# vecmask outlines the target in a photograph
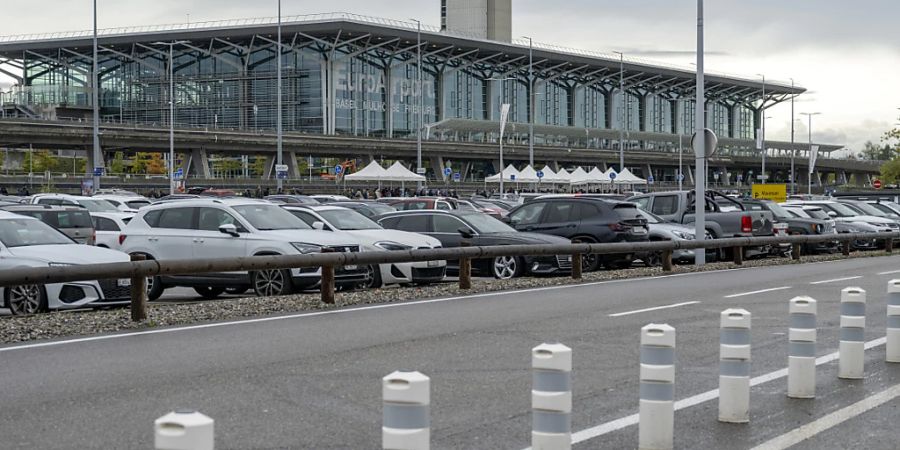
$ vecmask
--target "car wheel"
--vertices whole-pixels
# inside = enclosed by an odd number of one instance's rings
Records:
[[[382,287],[382,280],[380,272],[380,267],[377,265],[370,265],[366,267],[366,280],[361,285],[365,288],[378,288]]]
[[[46,293],[43,287],[39,285],[23,285],[6,288],[5,300],[6,305],[10,310],[13,315],[30,315],[47,310],[47,302]]]
[[[585,272],[590,272],[595,271],[599,268],[600,264],[600,256],[596,254],[582,254],[582,270]],[[586,243],[591,244],[596,242],[592,241],[594,240],[582,239],[577,238],[572,240],[572,243]]]
[[[217,298],[223,293],[224,293],[226,289],[221,287],[204,286],[202,287],[194,287],[195,292],[205,299],[210,300]]]
[[[519,275],[521,271],[521,265],[519,260],[517,257],[509,256],[501,256],[493,259],[492,264],[492,273],[495,278],[500,279],[510,279]]]
[[[238,287],[231,287],[225,288],[225,293],[232,295],[239,295],[243,294],[249,290],[251,288],[248,286],[242,286]]]
[[[650,252],[650,253],[642,257],[642,259],[646,267],[657,267],[662,265],[662,257],[660,252]]]
[[[290,271],[286,270],[270,269],[253,272],[251,278],[252,287],[256,295],[262,297],[285,295],[289,295],[292,291],[292,285]]]

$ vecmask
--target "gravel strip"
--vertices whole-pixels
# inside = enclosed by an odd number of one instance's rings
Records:
[[[471,290],[461,291],[455,281],[430,286],[406,288],[393,287],[380,289],[337,293],[335,305],[322,304],[318,293],[308,293],[277,297],[261,298],[256,297],[170,304],[150,303],[148,307],[149,320],[139,323],[131,322],[129,308],[67,312],[55,312],[23,317],[0,317],[0,344],[41,340],[71,336],[82,336],[128,330],[142,330],[157,327],[192,324],[320,310],[327,310],[357,305],[387,303],[537,287],[579,284],[568,277],[528,277],[504,281],[485,278],[473,278]],[[582,282],[591,282],[662,275],[662,268],[654,267],[585,273]],[[745,261],[743,267],[753,267],[796,264],[844,259],[841,254],[803,257],[801,262],[779,257]],[[672,274],[735,268],[731,262],[708,263],[702,270],[692,265],[675,266]],[[884,252],[853,253],[849,258],[887,256]]]

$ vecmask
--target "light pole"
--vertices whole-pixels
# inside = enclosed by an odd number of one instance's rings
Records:
[[[169,127],[169,169],[170,195],[175,193],[174,166],[175,162],[174,143],[175,100],[174,95],[175,91],[174,86],[174,60],[173,53],[174,46],[190,42],[188,41],[174,41],[170,42],[154,42],[153,45],[169,46],[168,76],[169,80],[169,104],[170,108]]]
[[[623,106],[622,107],[623,114],[622,121],[619,128],[619,173],[624,169],[624,131],[627,121],[627,108],[626,95],[624,87],[624,53],[616,51],[612,53],[620,55],[620,66],[619,89],[622,99]]]
[[[697,59],[696,84],[695,133],[694,145],[696,174],[695,174],[695,240],[701,241],[705,239],[706,232],[705,227],[705,180],[706,176],[705,161],[705,151],[706,147],[705,136],[705,87],[704,64],[704,7],[703,0],[697,0],[697,47],[696,51]],[[695,251],[695,265],[700,266],[705,265],[705,251]]]
[[[283,135],[282,112],[282,36],[281,13],[281,0],[278,0],[277,23],[277,84],[276,121],[277,147],[276,164],[280,167],[283,163]],[[276,186],[278,194],[283,192],[283,180],[278,174],[276,169]]]
[[[533,41],[531,37],[523,36],[529,40],[529,74],[528,72],[529,86],[528,90],[529,98],[529,165],[534,166],[534,105],[534,96],[535,98],[534,89],[533,62]]]
[[[762,176],[761,182],[765,184],[768,178],[766,172],[766,157],[767,149],[765,141],[765,129],[766,119],[765,115],[766,91],[766,80],[764,74],[756,74],[762,77],[762,101],[760,107],[761,128],[760,145],[762,156],[761,176]]]
[[[92,91],[93,143],[93,168],[90,164],[86,164],[88,173],[92,174],[93,182],[93,193],[100,189],[100,176],[95,169],[97,167],[104,167],[102,159],[99,137],[99,94],[98,59],[98,40],[97,17],[97,0],[93,0],[93,37],[92,41],[93,53],[91,80]]]
[[[814,169],[812,165],[813,160],[812,159],[813,148],[812,139],[812,116],[823,114],[820,112],[815,112],[809,113],[801,112],[800,114],[808,117],[808,137],[810,157],[810,163],[808,179],[808,194],[811,194],[812,176]]]
[[[504,124],[503,109],[505,98],[505,91],[503,83],[508,80],[515,79],[510,77],[498,78],[492,78],[487,78],[487,81],[499,81],[501,93],[500,98],[500,103],[499,107],[500,115],[499,119],[500,125],[499,147],[500,175],[499,186],[501,198],[504,198],[504,175],[503,146],[503,134]]]
[[[417,19],[409,19],[417,23],[417,76],[418,90],[414,89],[413,92],[418,92],[419,96],[417,103],[418,108],[417,119],[417,168],[416,173],[421,175],[422,169],[422,138],[423,116],[422,112],[423,106],[422,71],[421,36],[421,21]],[[422,182],[418,180],[417,186],[420,190],[422,187]]]
[[[794,189],[796,184],[795,165],[795,161],[796,151],[793,147],[795,140],[795,125],[794,102],[796,96],[792,93],[791,100],[791,142],[792,146],[791,155],[791,170],[790,168],[791,178],[790,193],[794,195]],[[790,77],[792,92],[794,87],[794,79]]]

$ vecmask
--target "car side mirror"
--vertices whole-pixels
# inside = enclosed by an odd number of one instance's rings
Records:
[[[313,229],[321,231],[324,231],[325,229],[325,225],[323,222],[319,221],[315,221],[312,225]]]
[[[832,211],[829,211],[828,214],[828,216],[832,218],[836,218],[838,216],[836,212]]]
[[[471,239],[474,235],[474,231],[469,228],[465,227],[462,227],[457,230],[461,236],[465,239]]]
[[[219,231],[224,234],[227,234],[233,237],[238,237],[239,235],[237,228],[234,224],[224,224],[219,226]]]
[[[508,224],[512,224],[512,219],[508,216],[502,216],[500,220],[504,223]]]

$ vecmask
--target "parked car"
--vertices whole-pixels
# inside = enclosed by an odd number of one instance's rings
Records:
[[[339,251],[358,252],[361,246],[348,235],[315,230],[279,206],[260,200],[237,198],[219,199],[207,198],[158,204],[142,209],[127,225],[120,238],[120,249],[130,254],[141,254],[151,259],[231,258],[264,255],[283,255],[316,253],[327,247]],[[252,288],[258,296],[286,295],[294,291],[317,287],[321,280],[321,268],[299,268],[287,270],[271,269],[249,272],[154,277],[148,281],[148,297],[156,300],[166,288],[177,286],[191,287],[204,298],[216,298],[228,289],[230,293],[240,293]],[[336,286],[340,288],[354,287],[365,281],[365,268],[346,266],[335,270]]]
[[[823,209],[819,206],[796,203],[781,203],[780,206],[790,213],[798,217],[824,220],[832,222],[836,233],[873,233],[880,232],[878,228],[863,222],[841,221],[836,221]],[[851,242],[851,248],[858,250],[865,250],[878,248],[876,239],[863,239]]]
[[[372,201],[351,201],[349,202],[332,202],[333,205],[354,210],[370,219],[372,219],[383,214],[396,211],[396,209],[386,204]]]
[[[356,211],[342,207],[342,201],[326,205],[310,206],[283,206],[290,212],[315,229],[344,232],[352,236],[368,250],[404,250],[441,248],[441,242],[434,238],[421,234],[384,228]],[[446,265],[444,261],[429,261],[410,263],[398,263],[367,266],[368,273],[366,287],[375,288],[390,284],[402,284],[406,283],[425,284],[440,282],[445,276]]]
[[[774,228],[776,232],[776,236],[832,234],[836,233],[833,222],[820,219],[804,218],[799,218],[789,212],[772,200],[746,199],[741,202],[746,209],[753,211],[767,211],[774,216]],[[837,241],[805,245],[804,252],[809,254],[819,252],[833,252],[837,247]],[[789,254],[792,248],[792,244],[781,244],[780,250],[783,255]]]
[[[153,203],[145,197],[135,194],[131,195],[122,193],[117,194],[101,194],[95,195],[90,198],[106,200],[122,212],[134,213],[142,207],[148,206]]]
[[[532,200],[512,210],[503,220],[518,231],[539,233],[558,236],[574,242],[593,243],[631,242],[644,242],[649,240],[647,221],[639,212],[634,203],[610,201],[595,198],[566,196]],[[629,267],[634,257],[632,253],[613,255],[587,254],[583,256],[583,269],[587,271],[596,270],[601,264],[607,268],[614,269]]]
[[[491,217],[480,213],[467,211],[413,210],[393,212],[380,217],[376,221],[386,228],[424,234],[438,239],[445,248],[459,247],[465,238],[474,246],[529,244],[569,244],[569,239],[535,233],[522,233]],[[548,274],[571,271],[571,257],[567,255],[522,257],[503,256],[494,258],[472,260],[473,273],[492,276],[499,279],[508,279],[527,274]],[[458,273],[458,260],[448,260],[447,271],[451,273]]]
[[[892,201],[884,200],[866,200],[866,202],[874,207],[879,209],[887,214],[891,214],[897,217],[900,217],[900,204]]]
[[[647,220],[650,241],[688,241],[695,240],[695,230],[687,226],[666,221],[660,217],[644,210],[638,209],[639,213]],[[695,250],[674,250],[672,256],[673,262],[680,263],[693,262],[695,258]],[[661,264],[661,254],[658,252],[638,254],[637,258],[644,262],[646,266],[657,266]],[[715,250],[711,249],[707,251],[707,261],[712,261],[715,256]],[[712,239],[707,233],[706,239]]]
[[[792,201],[789,203],[798,203],[804,205],[813,205],[821,207],[828,215],[838,222],[855,222],[864,223],[874,226],[880,231],[893,231],[900,229],[900,225],[896,222],[888,218],[862,214],[857,210],[843,203],[829,200],[814,200],[810,201]]]
[[[304,195],[286,194],[280,194],[276,195],[270,195],[265,197],[266,200],[276,203],[280,203],[292,205],[304,205],[302,204],[316,205],[321,203],[312,197]]]
[[[893,228],[900,230],[900,215],[892,210],[886,211],[871,204],[865,201],[843,198],[839,198],[837,201],[848,206],[861,214],[871,216],[885,218],[894,222],[896,226],[893,226]]]
[[[0,212],[0,270],[15,268],[61,266],[87,264],[127,262],[129,258],[126,254],[108,249],[84,246],[76,243],[66,235],[37,219],[8,212]],[[9,309],[15,315],[32,314],[49,310],[111,305],[130,301],[130,278],[46,284],[37,284],[0,288],[4,307]]]
[[[474,201],[462,200],[456,200],[459,209],[462,210],[479,212],[490,216],[496,219],[501,219],[509,212],[493,205],[481,205]]]
[[[90,212],[122,212],[111,203],[103,199],[88,197],[63,194],[38,194],[33,196],[29,199],[28,203],[32,204],[47,205],[70,206],[78,206],[83,208]]]
[[[746,211],[740,202],[715,191],[709,191],[705,200],[705,229],[714,239],[736,237],[775,236],[771,214],[761,211]],[[690,226],[695,223],[695,191],[668,191],[630,197],[627,201],[636,203],[641,209],[652,212],[665,220]],[[746,257],[763,256],[770,253],[770,246],[746,247]],[[723,211],[720,201],[734,206],[734,211]],[[725,258],[731,258],[727,249],[721,254]]]
[[[459,209],[458,203],[455,199],[447,197],[412,197],[410,198],[394,198],[379,200],[393,207],[398,211],[413,210],[454,210]]]
[[[20,204],[16,205],[6,206],[0,208],[6,211],[35,218],[60,231],[79,244],[95,245],[96,241],[95,231],[90,213],[83,208],[74,206],[30,205]]]
[[[113,249],[119,249],[119,239],[128,222],[133,218],[134,214],[122,213],[92,213],[91,218],[94,226],[96,239],[95,246]]]
[[[341,201],[352,201],[349,197],[342,195],[312,195],[311,198],[321,203],[327,203]]]

